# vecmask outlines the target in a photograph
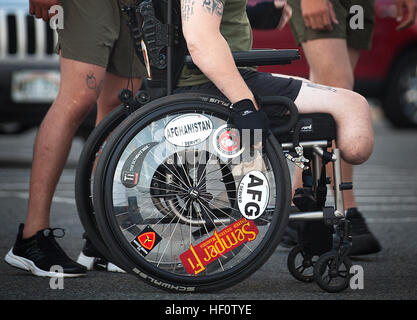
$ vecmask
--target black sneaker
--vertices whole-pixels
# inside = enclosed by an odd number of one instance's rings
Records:
[[[84,266],[89,270],[96,270],[125,273],[125,271],[107,260],[96,248],[85,233],[83,237],[86,241],[83,248],[76,262]]]
[[[376,253],[380,251],[381,249],[379,242],[369,229],[367,225],[365,220],[360,212],[355,208],[351,208],[346,211],[346,217],[351,223],[352,245],[349,255],[352,256],[366,255]]]
[[[56,277],[57,272],[51,271],[51,267],[58,266],[62,268],[62,273],[59,273],[58,275],[64,277],[77,277],[86,275],[86,268],[76,263],[68,257],[56,241],[55,238],[62,238],[65,234],[63,229],[57,228],[47,228],[39,231],[33,236],[24,240],[22,236],[23,232],[24,224],[20,224],[16,241],[14,247],[9,251],[5,257],[5,261],[12,266],[24,270],[28,271],[37,276],[50,277]]]

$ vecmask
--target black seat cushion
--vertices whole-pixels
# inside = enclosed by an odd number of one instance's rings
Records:
[[[324,140],[331,141],[336,139],[336,126],[335,122],[333,118],[330,114],[322,113],[315,113],[311,114],[299,114],[299,121],[303,121],[303,124],[300,135],[300,142],[305,141],[311,141]],[[282,125],[288,120],[289,116],[284,116],[280,117],[269,117],[271,128]],[[287,133],[278,135],[276,137],[280,143],[292,142],[293,138],[294,131],[293,130]]]

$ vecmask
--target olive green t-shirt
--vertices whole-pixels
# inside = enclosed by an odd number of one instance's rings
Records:
[[[221,33],[226,40],[232,52],[237,51],[244,51],[251,50],[252,46],[252,32],[250,23],[246,13],[247,0],[221,0],[224,4],[224,8],[220,28]],[[211,81],[202,73],[197,69],[190,69],[184,66],[178,85],[179,87],[197,85]],[[202,4],[204,1],[198,1]]]

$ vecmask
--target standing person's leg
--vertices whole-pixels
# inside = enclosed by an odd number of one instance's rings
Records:
[[[103,86],[103,90],[97,102],[97,124],[101,121],[105,115],[121,103],[118,96],[121,89],[128,87],[134,93],[140,89],[142,84],[142,78],[146,76],[146,70],[140,61],[133,47],[133,41],[128,26],[127,15],[121,11],[120,4],[116,13],[117,24],[116,29],[117,33],[112,44],[112,50],[108,59],[107,71]],[[131,0],[119,1],[125,3],[133,2]]]
[[[65,276],[79,276],[85,274],[86,268],[74,262],[64,253],[55,240],[54,230],[49,228],[49,221],[51,204],[56,185],[66,162],[67,158],[75,132],[85,117],[93,107],[100,93],[102,83],[105,73],[105,68],[61,57],[61,80],[59,94],[44,119],[38,132],[35,143],[30,184],[28,210],[25,224],[20,225],[15,245],[8,253],[5,258],[6,262],[16,267],[29,271],[38,276],[52,276],[56,273],[49,272],[52,265],[61,265]]]
[[[134,50],[131,37],[130,32],[127,26],[127,15],[121,12],[119,3],[114,11],[115,14],[114,19],[116,21],[114,30],[115,36],[111,45],[111,51],[108,60],[107,70],[103,85],[103,89],[97,101],[97,114],[96,125],[111,111],[121,103],[119,99],[119,93],[121,89],[127,88],[135,93],[140,89],[142,83],[141,79],[146,75],[146,71],[144,67],[141,63]],[[122,270],[104,258],[91,242],[88,235],[84,233],[85,242],[83,248],[79,254],[77,262],[85,266],[89,270],[95,269],[122,272]],[[134,2],[130,0],[120,1],[123,4],[128,4]],[[115,4],[119,0],[112,0]]]
[[[97,112],[96,125],[110,112],[116,107],[121,104],[119,97],[119,93],[121,89],[125,88],[128,81],[128,77],[123,77],[107,72],[104,79],[103,88],[101,93],[97,101]],[[141,78],[132,78],[133,84],[133,93],[140,89],[142,82]]]
[[[66,161],[75,132],[83,120],[93,108],[100,92],[105,73],[104,68],[68,59],[61,58],[61,81],[59,94],[43,120],[36,138],[32,166],[28,212],[24,230],[23,237],[28,238],[40,230],[49,227],[49,219],[50,207],[55,188]]]
[[[127,87],[128,77],[123,77],[107,72],[104,79],[101,93],[97,101],[97,112],[96,125],[110,112],[121,103],[119,99],[119,94],[120,90]],[[124,271],[106,259],[96,248],[91,241],[88,234],[84,233],[83,237],[85,240],[83,247],[77,259],[77,263],[78,263],[84,266],[89,270],[96,269],[117,272],[124,272]],[[133,91],[135,92],[140,89],[142,83],[141,78],[134,78],[130,80],[133,82]]]
[[[315,83],[349,90],[353,90],[354,80],[354,75],[353,71],[360,56],[360,51],[352,48],[348,48],[345,39],[318,39],[310,41],[304,42],[302,46],[310,68],[310,80]],[[343,191],[344,197],[345,209],[357,207],[352,189]],[[343,181],[353,181],[353,166],[342,160],[342,165]],[[294,184],[293,191],[302,186],[301,177],[301,170],[296,170],[294,180]],[[332,175],[330,169],[328,174]]]
[[[359,2],[354,0],[344,2],[332,1],[338,23],[332,25],[328,30],[314,30],[311,26],[307,27],[303,18],[304,13],[301,0],[289,0],[293,8],[293,20],[291,24],[292,30],[296,39],[302,46],[310,68],[310,80],[319,84],[352,90],[354,85],[354,70],[359,58],[361,49],[370,49],[374,19],[374,9],[373,0]],[[377,252],[381,249],[377,240],[369,230],[361,214],[357,210],[357,206],[353,190],[345,190],[343,194],[346,213],[353,225],[352,232],[354,239],[351,254],[368,254]],[[350,30],[350,6],[360,4],[364,9],[364,29]],[[353,166],[342,160],[342,181],[353,181]],[[301,170],[295,171],[293,191],[302,186]],[[328,174],[332,177],[332,170]]]
[[[60,90],[56,100],[50,109],[41,126],[36,141],[31,178],[29,203],[26,224],[20,224],[17,238],[14,247],[10,250],[5,259],[9,264],[41,276],[56,276],[48,270],[53,265],[59,265],[63,267],[64,276],[75,276],[84,275],[86,269],[73,261],[64,253],[55,240],[54,230],[49,228],[49,219],[51,203],[57,182],[65,164],[75,132],[85,117],[97,101],[104,86],[111,88],[115,81],[110,77],[106,77],[106,69],[110,69],[109,58],[112,53],[120,32],[120,8],[117,0],[103,0],[99,2],[92,0],[74,0],[63,2],[65,21],[64,29],[59,29],[59,50],[61,54],[61,81]],[[99,113],[101,118],[110,109],[115,100],[109,98],[118,94],[106,95],[101,104]],[[103,102],[107,97],[110,103]]]

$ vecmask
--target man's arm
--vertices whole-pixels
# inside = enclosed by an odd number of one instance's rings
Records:
[[[194,62],[197,66],[217,87],[232,103],[245,99],[249,99],[257,106],[253,94],[244,81],[239,72],[235,64],[230,48],[228,44],[220,32],[220,25],[223,13],[224,3],[220,0],[181,0],[182,18],[183,33],[188,47],[189,52]]]
[[[36,18],[41,18],[45,21],[48,21],[50,18],[49,9],[54,5],[60,5],[62,1],[58,0],[29,0],[29,13],[36,16]]]

